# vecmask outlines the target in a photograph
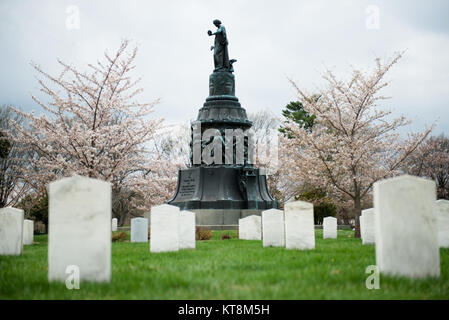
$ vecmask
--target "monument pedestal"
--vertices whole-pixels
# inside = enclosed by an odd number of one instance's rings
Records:
[[[259,173],[259,169],[253,168],[217,166],[215,167],[195,167],[179,170],[178,175],[178,183],[175,195],[168,203],[177,206],[182,210],[194,211],[200,209],[208,209],[241,210],[247,209],[258,210],[263,210],[278,207],[277,202],[271,198],[268,191],[266,181],[266,176]],[[238,224],[238,218],[233,220]],[[215,221],[219,221],[218,217]]]

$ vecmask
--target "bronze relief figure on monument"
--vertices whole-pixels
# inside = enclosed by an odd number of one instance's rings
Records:
[[[237,228],[239,219],[251,215],[260,215],[261,211],[272,208],[278,208],[279,204],[270,196],[267,186],[266,175],[252,164],[253,148],[249,132],[252,125],[235,95],[235,81],[233,65],[235,59],[229,59],[228,48],[229,41],[225,28],[218,19],[212,22],[217,28],[216,32],[208,31],[208,36],[215,36],[214,46],[212,46],[214,62],[214,70],[209,79],[209,95],[198,114],[197,120],[191,123],[190,164],[188,168],[179,170],[177,188],[174,196],[168,203],[196,213],[196,224],[201,227],[212,229],[224,229]]]

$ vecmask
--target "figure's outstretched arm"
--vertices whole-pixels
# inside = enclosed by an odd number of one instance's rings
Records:
[[[216,35],[223,32],[222,28],[218,28],[216,32],[211,32],[213,31],[208,30],[208,34],[209,36]]]

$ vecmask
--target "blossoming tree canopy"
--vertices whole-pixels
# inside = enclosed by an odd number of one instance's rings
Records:
[[[94,64],[88,64],[87,72],[82,72],[71,65],[58,61],[64,70],[57,76],[53,76],[42,70],[40,66],[32,64],[39,76],[40,91],[49,99],[43,100],[33,94],[32,99],[44,110],[39,116],[13,109],[25,117],[28,123],[26,127],[14,122],[18,132],[15,139],[36,150],[37,156],[30,160],[34,169],[27,173],[27,179],[33,182],[36,189],[44,189],[45,184],[60,177],[75,174],[101,179],[111,182],[114,189],[129,188],[142,192],[146,208],[150,205],[149,190],[155,188],[159,189],[161,184],[166,186],[168,173],[172,164],[167,164],[150,145],[162,125],[162,119],[151,118],[150,115],[158,100],[148,103],[137,102],[137,97],[143,90],[138,87],[139,79],[133,79],[130,73],[135,67],[134,62],[138,48],[129,49],[129,42],[124,40],[114,55],[105,53],[103,59]]]
[[[325,84],[320,91],[317,100],[316,91],[312,94],[300,88],[291,80],[306,111],[316,116],[313,130],[307,130],[290,121],[286,126],[292,134],[292,139],[286,139],[297,169],[295,173],[298,179],[326,189],[344,199],[349,199],[354,209],[356,221],[356,237],[360,236],[359,218],[361,211],[361,200],[367,196],[376,181],[399,173],[400,166],[417,148],[424,140],[431,130],[410,134],[407,139],[402,139],[396,130],[411,123],[405,118],[401,117],[391,120],[391,111],[386,111],[379,108],[379,103],[388,98],[379,93],[388,83],[384,76],[401,57],[400,52],[384,62],[377,58],[375,67],[370,71],[363,71],[359,69],[353,69],[349,80],[340,80],[330,69],[322,75]]]

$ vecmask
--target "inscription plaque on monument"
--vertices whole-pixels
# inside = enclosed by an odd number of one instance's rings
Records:
[[[187,171],[180,171],[179,176],[179,189],[178,193],[179,195],[179,199],[190,199],[194,198],[194,197],[199,185],[199,170],[191,170]]]

